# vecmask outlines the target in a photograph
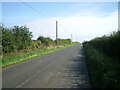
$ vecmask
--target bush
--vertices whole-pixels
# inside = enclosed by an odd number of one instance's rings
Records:
[[[105,56],[102,52],[96,49],[89,44],[88,43],[84,43],[84,46],[83,44],[85,51],[87,57],[88,69],[90,73],[91,83],[93,88],[119,88],[120,86],[120,81],[119,76],[120,76],[119,72],[119,68],[118,70],[120,64],[119,63],[114,61],[114,60],[110,58]]]
[[[37,40],[40,40],[44,45],[48,46],[53,44],[53,40],[51,38],[47,37],[40,36],[40,38],[39,36]]]
[[[20,50],[25,49],[32,44],[31,43],[32,34],[29,30],[29,29],[23,26],[19,27],[20,26],[15,26],[15,27],[10,29],[6,28],[3,27],[2,30],[2,44],[3,50],[2,51],[6,53],[7,52],[14,52],[16,50]]]
[[[59,39],[61,38],[57,39],[58,45],[64,45],[71,44],[71,40],[69,39]],[[54,42],[56,43],[56,39]]]
[[[14,35],[13,35],[11,30],[4,28],[2,28],[2,48],[3,50],[1,51],[6,52],[13,52],[14,51],[16,46],[15,43]]]
[[[120,70],[120,61],[119,57],[120,45],[120,31],[116,32],[113,32],[111,35],[100,37],[95,38],[88,42],[84,42],[83,45],[85,49],[88,61],[89,70],[91,74],[91,78],[93,87],[112,87],[116,88],[120,87],[120,78],[119,80],[120,73],[119,68]]]
[[[89,42],[89,45],[90,43],[93,47],[94,45],[94,48],[98,49],[104,53],[104,54],[109,55],[107,56],[114,58],[112,57],[119,59],[120,44],[120,31],[116,32],[114,32],[110,35],[109,36],[105,36],[97,38],[94,39]]]

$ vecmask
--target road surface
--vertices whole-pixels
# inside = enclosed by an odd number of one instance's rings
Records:
[[[40,57],[38,57],[34,59],[22,62],[18,64],[4,68],[3,68],[2,72],[3,78],[2,83],[3,81],[3,88],[90,88],[90,86],[88,74],[86,64],[86,62],[82,46],[80,45],[76,45],[71,47],[56,51]]]

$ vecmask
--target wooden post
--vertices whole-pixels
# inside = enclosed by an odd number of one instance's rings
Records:
[[[56,45],[58,45],[58,22],[56,20]]]
[[[71,35],[71,45],[72,43],[72,33]]]

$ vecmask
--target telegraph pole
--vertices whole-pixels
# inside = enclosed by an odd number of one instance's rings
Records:
[[[58,22],[56,20],[56,45],[58,45]]]
[[[71,35],[71,45],[72,43],[72,33]]]

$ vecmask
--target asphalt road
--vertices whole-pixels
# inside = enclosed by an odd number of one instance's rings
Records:
[[[83,49],[82,46],[78,45],[74,45],[76,46],[71,47],[56,51],[51,53],[31,60],[25,61],[15,65],[4,68],[3,68],[2,73],[3,79],[2,77],[3,88],[89,88],[90,86],[88,74],[86,64],[86,62]]]

